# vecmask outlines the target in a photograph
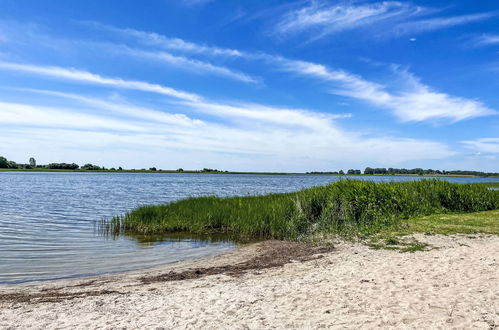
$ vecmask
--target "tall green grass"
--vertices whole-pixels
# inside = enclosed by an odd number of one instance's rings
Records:
[[[292,193],[255,196],[221,198],[212,196],[186,199],[163,205],[154,205],[142,206],[122,216],[116,217],[108,224],[111,231],[122,231],[130,233],[151,234],[170,232],[208,233],[212,232],[225,233],[243,238],[266,238],[295,239],[316,233],[334,233],[345,235],[358,233],[367,234],[377,232],[388,226],[396,225],[404,218],[440,213],[485,211],[499,208],[499,192],[490,190],[483,185],[469,184],[458,184],[437,180],[427,180],[408,182],[375,183],[368,181],[344,180],[325,186],[311,188]]]

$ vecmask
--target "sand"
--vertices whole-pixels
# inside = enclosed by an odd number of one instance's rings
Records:
[[[412,253],[384,250],[373,250],[364,245],[342,243],[331,249],[316,250],[312,253],[306,253],[302,246],[282,245],[275,241],[252,244],[222,255],[162,267],[156,269],[82,279],[0,287],[0,329],[30,328],[39,329],[145,328],[150,329],[172,328],[213,329],[319,328],[344,329],[495,329],[499,327],[499,236],[431,236],[417,235],[417,239],[432,244],[432,250]]]

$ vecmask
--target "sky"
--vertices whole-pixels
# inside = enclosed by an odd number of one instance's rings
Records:
[[[434,1],[404,1],[148,0],[68,1],[0,0],[0,156],[25,164],[31,156],[40,164],[59,162],[94,163],[105,167],[183,169],[213,168],[238,171],[334,171],[370,167],[423,168],[499,172],[499,4],[490,0]]]

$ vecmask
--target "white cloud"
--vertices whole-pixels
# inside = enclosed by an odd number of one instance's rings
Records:
[[[244,119],[241,123],[226,125],[179,115],[161,114],[156,110],[120,102],[112,102],[71,94],[42,91],[31,91],[65,99],[74,100],[74,104],[60,108],[30,104],[0,103],[0,123],[3,128],[0,134],[0,141],[16,140],[16,150],[2,144],[2,151],[17,154],[21,150],[29,150],[28,145],[38,145],[40,150],[58,150],[62,155],[68,147],[77,150],[100,150],[108,155],[108,159],[114,159],[113,155],[123,149],[148,151],[156,154],[160,165],[167,168],[169,161],[165,156],[176,152],[211,153],[212,160],[234,157],[226,154],[251,155],[251,164],[237,169],[249,170],[265,157],[288,160],[289,164],[282,170],[296,170],[300,168],[316,168],[317,164],[356,164],[369,160],[369,164],[378,163],[390,165],[412,160],[445,158],[454,154],[445,144],[431,141],[401,138],[390,136],[373,136],[342,130],[334,120],[336,116],[298,109],[285,109],[256,104],[232,105],[218,103],[188,102],[187,107],[211,116],[238,119]],[[134,120],[125,119],[122,115],[134,116]],[[86,113],[93,110],[93,116]]]
[[[453,96],[434,90],[428,86],[421,83],[417,77],[405,71],[398,71],[400,77],[404,82],[403,86],[399,86],[398,90],[393,91],[380,84],[366,80],[359,76],[340,70],[332,70],[323,65],[309,62],[290,60],[280,57],[267,57],[268,60],[280,66],[282,70],[305,76],[316,78],[325,81],[332,82],[334,88],[330,93],[346,96],[365,101],[377,106],[391,110],[401,121],[449,120],[453,122],[476,117],[497,114],[495,110],[489,108],[479,101]]]
[[[154,46],[166,49],[194,53],[198,53],[206,55],[213,55],[235,57],[239,57],[243,55],[241,51],[234,49],[208,46],[186,41],[180,38],[173,38],[164,36],[153,32],[149,32],[128,28],[120,28],[95,22],[87,22],[86,24],[98,29],[115,33],[125,37],[132,38],[146,45]]]
[[[468,148],[480,153],[499,153],[499,138],[481,138],[479,139],[472,140],[466,141],[462,141],[463,144]]]
[[[23,92],[43,94],[71,100],[75,101],[79,104],[86,104],[88,107],[103,110],[104,113],[109,111],[115,114],[126,115],[124,116],[140,119],[144,121],[151,121],[156,123],[167,124],[183,127],[195,128],[204,125],[202,121],[190,118],[184,114],[178,113],[170,113],[151,108],[134,105],[127,102],[118,96],[111,97],[111,100],[104,100],[71,93],[67,93],[45,90],[22,88],[14,88],[14,90],[25,91]]]
[[[419,33],[441,29],[471,23],[488,19],[496,15],[496,13],[482,13],[478,14],[474,14],[450,17],[441,17],[425,19],[413,21],[397,24],[394,29],[398,35],[403,35]]]
[[[482,35],[474,38],[472,42],[473,45],[477,47],[486,46],[496,45],[499,44],[499,35],[489,34],[484,34]]]
[[[194,59],[190,59],[183,56],[177,56],[164,52],[155,52],[132,49],[127,47],[114,47],[114,51],[123,53],[128,55],[146,59],[150,59],[173,65],[182,69],[192,71],[198,73],[208,73],[217,75],[240,81],[247,83],[251,83],[255,84],[259,82],[258,80],[244,73],[235,71],[225,67],[214,65],[210,63]]]
[[[308,110],[298,109],[290,109],[274,107],[256,104],[246,104],[242,103],[236,104],[226,104],[206,102],[184,102],[183,104],[192,108],[198,111],[223,118],[230,118],[251,120],[251,124],[258,122],[263,122],[294,127],[300,127],[314,130],[330,128],[334,119],[346,118],[350,117],[350,114],[332,114],[313,112]]]
[[[290,11],[283,15],[275,27],[275,32],[280,35],[288,35],[307,32],[312,41],[332,34],[367,27],[371,28],[370,35],[379,36],[396,36],[426,32],[474,22],[484,20],[496,15],[496,13],[485,13],[457,16],[450,16],[426,18],[420,18],[440,11],[431,8],[416,6],[407,2],[393,1],[386,1],[374,3],[361,3],[357,2],[347,3],[342,3],[331,5],[316,1],[312,1],[307,5],[299,9]]]
[[[405,82],[406,88],[393,91],[378,83],[366,80],[361,77],[343,70],[332,70],[323,65],[304,61],[294,60],[262,53],[254,53],[209,47],[182,41],[181,44],[190,45],[185,49],[211,55],[217,50],[219,55],[227,55],[227,51],[235,53],[239,57],[252,60],[263,60],[278,66],[281,70],[297,74],[335,83],[331,92],[335,94],[342,95],[365,101],[376,106],[390,110],[395,115],[402,121],[407,122],[446,120],[454,122],[477,117],[497,114],[481,102],[447,94],[438,91],[422,83],[414,76],[407,72],[399,72]],[[341,5],[334,7],[324,7],[314,2],[311,6],[298,11],[300,17],[289,18],[289,24],[297,24],[296,29],[315,24],[325,24],[335,17],[334,29],[349,28],[362,25],[406,15],[418,15],[431,12],[431,10],[395,2],[385,2],[357,7],[345,7]],[[431,29],[447,25],[458,24],[487,18],[493,14],[478,14],[472,15],[446,18],[441,20],[438,18],[429,20],[427,26]],[[132,30],[134,35],[143,40],[152,40],[156,42],[169,39],[157,34],[140,31]],[[417,32],[417,25],[411,28],[407,24],[404,28],[398,29],[399,33]],[[361,10],[355,13],[355,17],[350,19],[346,17],[356,11],[359,7]],[[221,106],[208,105],[213,111]],[[112,28],[123,33],[131,29],[123,30]],[[343,18],[337,18],[342,15],[347,15]],[[202,108],[207,109],[206,103]]]
[[[349,30],[385,21],[391,19],[398,19],[417,14],[424,9],[399,2],[393,1],[386,1],[378,3],[355,5],[340,4],[331,6],[327,6],[313,0],[310,5],[306,7],[286,13],[276,27],[276,31],[281,34],[287,34],[308,31],[312,28],[316,34],[312,39],[317,39],[324,36],[342,31]]]
[[[0,123],[5,124],[28,125],[28,126],[35,125],[38,127],[51,127],[56,128],[60,127],[86,129],[102,129],[124,131],[145,131],[145,128],[126,122],[107,118],[104,121],[103,117],[79,113],[75,113],[73,109],[56,109],[49,107],[10,103],[4,102],[0,102]]]
[[[0,62],[0,69],[18,72],[23,72],[46,76],[62,79],[72,80],[82,82],[100,85],[112,86],[112,87],[136,90],[156,93],[180,99],[191,101],[197,101],[201,98],[198,95],[181,91],[160,85],[146,82],[131,80],[124,80],[120,78],[110,78],[91,73],[90,72],[51,66],[40,66],[7,62]]]

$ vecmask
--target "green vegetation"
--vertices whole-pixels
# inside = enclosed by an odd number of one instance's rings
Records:
[[[499,173],[494,173],[475,171],[469,171],[455,170],[451,171],[416,168],[412,169],[384,168],[373,168],[367,167],[364,171],[364,175],[438,175],[446,175],[469,176],[478,176],[487,177],[498,176]]]
[[[417,233],[423,233],[426,235],[433,235],[440,234],[444,235],[457,234],[466,234],[470,235],[477,234],[486,234],[499,235],[499,210],[486,211],[469,213],[436,214],[420,217],[415,217],[403,220],[397,227],[388,227],[378,233],[369,237],[367,242],[369,246],[375,249],[379,249],[398,250],[402,252],[413,252],[430,249],[429,245],[418,241],[409,235]]]
[[[357,169],[350,169],[347,171],[347,175],[397,175],[412,176],[416,175],[423,176],[469,176],[490,177],[494,178],[499,177],[499,173],[489,172],[473,171],[451,170],[452,171],[442,170],[425,169],[419,168],[410,169],[400,168],[402,169],[394,168],[374,168],[366,167],[364,171]],[[344,174],[343,170],[338,172],[307,172],[307,174]]]
[[[120,217],[116,217],[107,224],[109,231],[130,233],[155,234],[170,232],[209,233],[225,233],[243,238],[265,238],[296,239],[316,236],[323,234],[337,234],[345,236],[366,236],[388,230],[393,231],[410,228],[404,220],[420,216],[458,212],[464,213],[499,209],[499,192],[491,190],[482,184],[456,184],[434,179],[410,182],[375,183],[368,181],[344,180],[325,186],[312,188],[293,193],[255,196],[220,198],[211,196],[207,197],[191,198],[164,205],[142,206]]]
[[[465,234],[475,234],[479,233],[499,235],[499,210],[492,210],[492,211],[458,214],[438,214],[417,218],[410,219],[404,222],[400,232],[402,234],[408,234],[418,232],[429,234],[456,234],[460,233]]]
[[[374,249],[397,250],[401,252],[411,252],[424,251],[430,248],[429,244],[421,242],[412,237],[407,238],[403,238],[396,236],[389,236],[385,238],[379,236],[371,237],[367,244]]]
[[[428,169],[424,170],[420,168],[411,169],[381,168],[373,168],[367,167],[363,173],[358,169],[349,169],[346,173],[342,170],[336,171],[317,172],[317,171],[303,173],[281,172],[248,172],[232,171],[204,168],[201,170],[185,170],[181,167],[176,170],[164,170],[149,166],[149,170],[144,169],[123,169],[120,165],[117,170],[115,167],[109,169],[103,166],[94,165],[89,163],[82,166],[74,163],[50,163],[46,165],[37,165],[36,161],[32,156],[27,164],[21,164],[8,160],[4,157],[0,156],[0,171],[73,171],[84,172],[88,171],[109,172],[113,172],[120,171],[132,173],[192,173],[215,174],[242,174],[275,175],[306,174],[333,175],[400,175],[409,176],[413,175],[424,176],[474,176],[495,178],[499,178],[499,173],[491,173],[475,171],[444,171]]]

